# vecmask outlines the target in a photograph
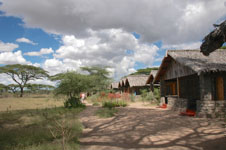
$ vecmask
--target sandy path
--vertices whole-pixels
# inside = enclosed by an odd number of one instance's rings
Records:
[[[226,130],[224,126],[224,123],[213,119],[205,119],[179,116],[178,113],[172,112],[168,110],[164,110],[153,108],[134,105],[126,108],[120,108],[116,116],[108,119],[101,119],[94,115],[94,114],[98,107],[88,106],[86,110],[80,114],[80,119],[85,128],[80,139],[81,150],[135,150],[137,149],[142,150],[152,149],[151,150],[213,150],[226,150]]]

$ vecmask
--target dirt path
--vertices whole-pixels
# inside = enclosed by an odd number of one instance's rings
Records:
[[[145,107],[133,105],[125,108],[120,108],[116,116],[108,119],[101,119],[95,116],[95,111],[99,108],[97,107],[88,106],[86,110],[80,115],[80,119],[85,128],[80,139],[81,150],[142,150],[190,150],[226,150],[226,130],[223,122],[211,119],[205,119],[188,117],[180,116],[176,113],[172,111]]]

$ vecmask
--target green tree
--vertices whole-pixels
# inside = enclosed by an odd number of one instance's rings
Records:
[[[153,70],[158,70],[158,67],[153,67],[151,68],[139,69],[134,73],[130,74],[132,75],[136,75],[143,74],[149,75],[152,69]]]
[[[9,91],[10,91],[15,94],[18,90],[19,89],[19,85],[15,84],[9,84],[7,87]]]
[[[55,94],[58,95],[65,95],[69,97],[70,98],[74,97],[79,98],[81,92],[83,92],[87,90],[89,83],[88,77],[87,75],[83,75],[76,72],[67,72],[62,74],[59,74],[59,75],[57,79],[59,82],[55,90]],[[58,75],[54,76],[56,77]],[[57,78],[53,79],[55,80]]]
[[[26,87],[29,92],[33,93],[37,93],[46,92],[47,93],[55,88],[54,86],[42,84],[27,84]]]
[[[6,74],[12,78],[19,86],[20,90],[20,97],[23,97],[24,89],[24,88],[28,82],[28,81],[37,79],[41,79],[47,77],[48,77],[48,72],[43,69],[42,68],[29,65],[13,64],[15,65],[8,65],[0,67],[0,73],[2,73]]]
[[[90,80],[88,75],[83,75],[76,72],[68,72],[64,73],[61,73],[56,75],[52,77],[52,80],[57,80],[58,82],[58,84],[54,91],[55,95],[66,95],[67,97],[67,99],[65,103],[65,107],[69,108],[74,107],[83,106],[80,101],[80,93],[83,92],[87,91],[89,87],[89,82]]]
[[[7,90],[7,86],[3,84],[0,83],[0,93],[6,92]]]
[[[91,67],[82,67],[81,69],[89,74],[89,92],[94,92],[94,93],[102,91],[107,89],[107,88],[111,82],[111,79],[109,77],[109,73],[106,68],[107,67],[103,67],[93,66]]]

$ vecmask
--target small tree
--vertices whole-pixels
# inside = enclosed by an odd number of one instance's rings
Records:
[[[0,73],[2,73],[6,74],[12,78],[19,86],[20,90],[20,97],[23,97],[24,89],[28,81],[37,79],[41,79],[45,77],[48,77],[48,72],[43,69],[42,68],[29,65],[13,64],[15,65],[8,65],[1,67],[0,68]]]
[[[65,107],[76,107],[81,104],[80,101],[80,93],[86,91],[88,91],[87,90],[89,86],[89,76],[87,75],[83,75],[76,72],[65,72],[67,73],[62,73],[54,76],[53,75],[52,80],[58,80],[59,82],[57,87],[55,90],[55,95],[66,95],[68,99],[67,100],[65,103]]]

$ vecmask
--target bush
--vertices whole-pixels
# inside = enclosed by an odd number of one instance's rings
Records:
[[[128,104],[124,101],[106,101],[102,103],[102,107],[108,108],[111,109],[115,107],[126,107],[127,105]]]
[[[158,88],[155,88],[154,92],[149,92],[146,90],[141,90],[141,93],[142,101],[148,101],[152,103],[156,103],[159,104],[160,102],[160,92]]]
[[[73,97],[70,98],[68,98],[64,103],[64,107],[67,108],[76,108],[81,107],[82,108],[86,106],[81,102],[79,98]]]
[[[135,95],[133,94],[130,95],[130,100],[133,102],[135,102]]]

